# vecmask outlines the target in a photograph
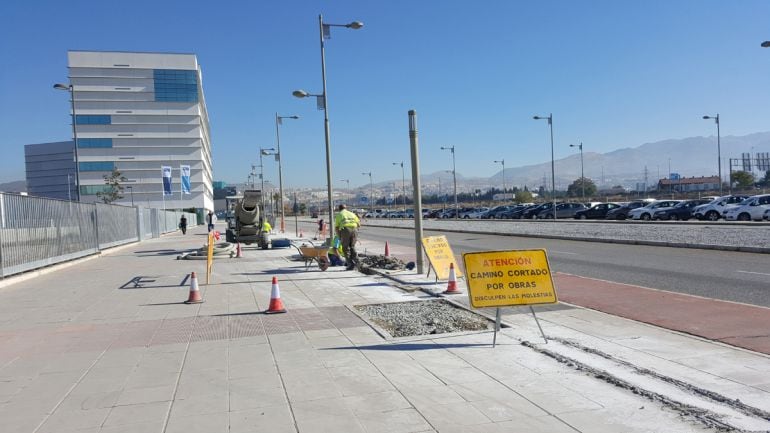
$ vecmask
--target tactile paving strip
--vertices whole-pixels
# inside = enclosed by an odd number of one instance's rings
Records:
[[[288,310],[285,314],[264,315],[258,312],[216,316],[203,316],[104,324],[74,324],[45,329],[39,328],[5,331],[0,336],[4,343],[0,349],[0,358],[50,353],[100,351],[108,349],[155,346],[169,344],[232,339],[308,331],[366,326],[362,320],[343,306]]]

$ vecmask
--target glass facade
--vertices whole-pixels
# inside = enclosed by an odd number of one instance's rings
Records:
[[[114,162],[108,162],[79,162],[79,171],[112,171],[115,167]]]
[[[100,192],[107,192],[111,190],[111,186],[107,185],[80,185],[80,195],[94,195]]]
[[[78,138],[78,148],[113,148],[113,143],[111,138]]]
[[[154,69],[154,79],[155,101],[164,102],[198,102],[198,82],[197,71],[190,70]]]
[[[111,124],[111,115],[76,115],[76,123],[82,125],[107,125]]]

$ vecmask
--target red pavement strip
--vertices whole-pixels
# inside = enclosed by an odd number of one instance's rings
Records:
[[[560,273],[555,273],[554,280],[559,300],[584,307],[712,340],[766,354],[770,354],[770,309],[762,307],[683,294]]]

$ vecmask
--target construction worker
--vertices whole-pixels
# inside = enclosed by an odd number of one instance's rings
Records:
[[[355,246],[357,239],[357,230],[360,225],[359,217],[354,213],[347,210],[345,204],[340,204],[338,208],[339,211],[335,218],[335,226],[341,240],[344,254],[346,258],[347,266],[347,270],[353,270],[358,262]]]
[[[262,227],[262,231],[266,233],[270,233],[272,231],[272,227],[270,223],[266,220],[264,220],[263,223]]]
[[[341,266],[345,264],[342,258],[344,254],[341,242],[339,236],[335,236],[331,246],[328,251],[328,255],[330,262],[330,266]]]

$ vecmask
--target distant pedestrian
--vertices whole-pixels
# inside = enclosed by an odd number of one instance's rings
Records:
[[[358,263],[357,253],[355,249],[355,245],[357,241],[357,232],[360,225],[360,220],[356,214],[347,210],[345,204],[340,204],[338,208],[339,211],[335,218],[335,226],[341,240],[344,254],[346,258],[347,270],[353,270]]]
[[[208,228],[208,232],[210,232],[215,229],[214,228],[214,224],[215,224],[217,219],[213,212],[209,211],[206,218],[207,220]]]
[[[323,237],[324,220],[323,219],[319,219],[318,222],[318,228],[316,233],[314,239],[318,239]]]
[[[187,226],[187,220],[184,214],[180,217],[179,227],[183,234],[184,235],[186,234]]]

